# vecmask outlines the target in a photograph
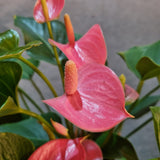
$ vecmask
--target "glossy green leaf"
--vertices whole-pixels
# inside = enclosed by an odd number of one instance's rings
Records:
[[[138,46],[131,48],[128,50],[124,52],[119,53],[119,55],[123,58],[127,65],[130,70],[139,78],[145,80],[159,75],[160,67],[160,53],[159,55],[160,49],[160,41],[159,41],[152,44],[144,46]]]
[[[0,108],[0,117],[2,117],[15,114],[20,113],[20,108],[15,104],[14,100],[10,97],[8,97],[6,101]]]
[[[155,133],[157,141],[157,142],[159,149],[160,152],[160,107],[152,107],[150,108],[153,116],[154,123]]]
[[[126,139],[118,135],[114,134],[112,134],[107,142],[108,143],[103,144],[102,150],[104,159],[109,159],[122,158],[126,158],[128,160],[138,160],[137,154],[136,153],[131,143]]]
[[[18,33],[14,30],[9,30],[7,31],[6,31],[2,33],[0,33],[0,54],[3,53],[4,53],[10,50],[17,48],[19,43],[19,37]]]
[[[39,60],[43,60],[51,63],[56,64],[56,59],[55,61],[54,53],[52,47],[48,42],[49,35],[48,32],[47,26],[44,22],[44,24],[37,23],[33,18],[28,18],[16,16],[15,15],[14,20],[15,25],[21,29],[23,33],[25,42],[26,43],[30,42],[34,40],[39,40],[43,43],[41,46],[34,48],[30,49],[28,52],[29,55],[34,58]],[[65,27],[63,23],[57,20],[51,22],[52,30],[53,30],[54,40],[61,43],[67,43],[67,37]],[[63,53],[59,50],[58,49],[59,58],[61,62],[64,58],[64,57]]]
[[[17,86],[20,79],[21,78],[22,70],[19,64],[18,64],[14,62],[0,62],[0,98],[2,94],[2,97],[6,97],[6,99],[4,98],[0,99],[0,104],[1,106],[4,102],[4,100],[6,100],[9,96],[12,97],[16,104],[17,104],[16,93],[17,95]]]
[[[34,149],[33,143],[29,140],[25,138],[15,134],[11,133],[0,133],[0,159],[3,160],[27,160],[32,153],[33,153]]]
[[[33,118],[27,118],[29,119],[21,120],[23,121],[8,124],[0,125],[0,132],[9,132],[14,133],[21,136],[26,137],[28,139],[32,141],[36,148],[47,142],[49,140],[48,136],[44,130],[43,128],[38,121],[39,120],[37,120]]]
[[[133,109],[130,113],[136,117],[136,118],[140,118],[138,117],[142,116],[149,111],[150,111],[149,108],[151,106],[156,105],[156,103],[160,100],[160,96],[159,95],[157,96],[148,96],[140,99],[134,104],[134,108]],[[126,106],[127,110],[131,110],[130,109],[131,106],[127,106],[127,108]]]

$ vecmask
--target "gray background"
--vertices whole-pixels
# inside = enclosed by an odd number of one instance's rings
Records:
[[[138,82],[137,78],[129,71],[123,61],[116,53],[122,51],[126,50],[133,46],[138,45],[143,45],[147,44],[152,43],[160,39],[160,0],[92,0],[66,0],[66,4],[62,13],[60,19],[63,20],[63,16],[66,12],[70,14],[74,29],[76,33],[84,34],[91,26],[97,23],[101,25],[107,45],[108,51],[108,59],[109,65],[119,76],[122,72],[126,75],[128,84],[135,88]],[[4,0],[6,1],[0,0],[0,32],[4,31],[10,28],[15,29],[20,33],[20,30],[13,25],[13,15],[32,16],[33,8],[35,0]],[[145,160],[151,158],[158,157],[159,155],[158,148],[155,140],[153,123],[151,121],[149,124],[129,139],[133,144],[136,150],[140,160]],[[40,68],[45,74],[52,83],[60,96],[63,93],[60,80],[59,74],[56,66],[50,65],[42,61]],[[122,133],[124,136],[146,119],[152,115],[148,114],[140,119],[136,120],[127,120],[123,129]],[[30,83],[26,80],[22,80],[19,85],[26,89],[29,94],[37,101],[37,103],[43,107],[43,105],[40,100]],[[45,98],[52,98],[52,95],[45,84],[43,82],[36,74],[33,78],[43,91]],[[145,82],[144,89],[142,91],[143,94],[156,85],[157,81],[154,79]]]

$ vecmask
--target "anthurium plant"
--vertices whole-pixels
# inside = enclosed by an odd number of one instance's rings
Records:
[[[139,83],[136,90],[126,84],[126,78],[124,74],[118,76],[107,65],[107,49],[102,30],[99,24],[94,25],[83,35],[75,33],[71,21],[69,14],[64,14],[64,23],[58,20],[65,3],[65,0],[37,0],[33,9],[33,18],[14,16],[14,22],[15,26],[19,27],[23,33],[25,45],[19,47],[19,34],[14,30],[10,29],[0,34],[0,159],[3,160],[99,160],[112,160],[116,159],[123,160],[137,160],[139,159],[134,148],[128,139],[132,135],[151,121],[153,121],[158,147],[160,151],[160,107],[156,106],[160,99],[160,95],[152,94],[160,88],[160,42],[144,46],[138,46],[119,53],[128,67],[139,79]],[[63,95],[58,95],[54,87],[45,75],[39,69],[39,65],[42,60],[58,67],[61,80],[64,91]],[[129,118],[138,118],[151,111],[153,116],[136,128],[125,137],[120,134],[124,123]],[[34,97],[30,97],[19,85],[20,79],[25,79],[31,81],[37,92],[41,96],[41,100],[46,106],[47,110],[44,114],[43,108],[34,101]],[[38,85],[32,78],[34,74],[38,74],[46,84],[53,94],[49,99],[45,99],[42,91],[37,87]],[[157,86],[151,90],[144,96],[140,96],[145,80],[157,77]],[[32,111],[33,107],[38,109],[38,114]],[[152,157],[157,160],[159,157]]]

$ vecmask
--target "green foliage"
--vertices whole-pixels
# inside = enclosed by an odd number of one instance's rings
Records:
[[[22,71],[21,67],[16,63],[14,62],[0,62],[0,96],[4,97],[1,99],[0,97],[0,107],[9,96],[12,97],[16,104],[17,104],[17,99],[16,95],[17,90],[17,86],[21,77]]]
[[[138,160],[138,158],[134,149],[131,143],[126,139],[116,134],[109,134],[108,132],[104,132],[96,141],[101,147],[102,145],[102,150],[104,159],[112,159],[110,160],[117,158],[124,158],[122,159],[126,158],[128,160]]]
[[[159,41],[152,44],[144,46],[138,46],[131,48],[128,50],[124,52],[120,52],[119,55],[123,58],[126,63],[128,67],[139,79],[144,80],[158,76],[160,72],[160,53],[159,55],[160,49],[160,41]]]
[[[48,33],[47,24],[40,24],[36,22],[35,21],[33,18],[28,18],[17,16],[14,19],[14,21],[15,25],[21,29],[23,33],[24,37],[25,43],[28,43],[32,41],[37,40],[41,41],[43,43],[39,47],[33,48],[28,51],[27,50],[28,55],[38,60],[43,60],[53,64],[56,64],[56,59],[55,61],[54,53],[52,49],[52,47],[48,42],[49,35]],[[51,22],[52,30],[53,30],[54,40],[61,43],[67,43],[67,37],[65,27],[63,23],[55,20]],[[59,58],[61,62],[65,60],[66,58],[63,53],[59,50],[58,49]]]
[[[27,160],[32,152],[34,151],[34,147],[31,141],[25,138],[15,134],[11,133],[0,133],[0,159],[3,160]]]
[[[147,96],[142,98],[138,100],[137,101],[134,105],[133,108],[130,113],[136,117],[137,118],[141,117],[142,116],[146,113],[150,111],[149,107],[154,105],[160,100],[160,96],[158,95],[156,96]],[[126,107],[128,111],[129,110],[132,108],[132,105]]]
[[[150,108],[153,116],[154,123],[155,133],[157,141],[157,142],[159,149],[160,152],[160,107],[152,107]]]
[[[32,118],[28,118],[30,119],[26,119],[19,122],[12,123],[1,125],[0,126],[0,132],[7,132],[14,133],[18,135],[22,136],[32,141],[33,143],[36,148],[45,143],[49,140],[48,135],[46,133],[43,129],[43,128],[36,119]]]

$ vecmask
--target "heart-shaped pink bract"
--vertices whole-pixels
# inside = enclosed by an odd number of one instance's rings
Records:
[[[90,140],[83,140],[81,143],[81,139],[83,138],[77,138],[75,139],[59,139],[50,141],[47,143],[38,148],[30,157],[28,160],[102,160],[103,158],[102,153],[98,145],[94,142]]]
[[[119,79],[113,71],[107,67],[103,65],[90,63],[82,66],[78,70],[78,86],[76,91],[74,94],[70,95],[65,94],[59,97],[47,100],[44,100],[44,102],[52,107],[65,117],[67,119],[80,128],[88,131],[95,132],[101,132],[110,129],[128,117],[132,117],[125,109],[125,99],[124,92],[123,88]]]
[[[56,45],[67,57],[69,59],[75,62],[78,68],[84,64],[88,63],[92,63],[105,64],[105,63],[107,56],[107,50],[105,42],[101,28],[98,24],[94,25],[84,36],[77,41],[74,41],[74,32],[73,32],[70,20],[68,15],[65,15],[65,17],[67,17],[65,21],[70,22],[70,23],[64,23],[66,24],[66,28],[69,41],[69,43],[67,44],[61,44],[52,40],[53,39],[49,39],[49,43],[53,45]]]
[[[41,1],[42,0],[37,0],[37,2],[36,2],[34,7],[33,14],[35,21],[39,23],[43,23],[47,21],[51,21],[57,18],[60,14],[64,6],[64,0],[46,0],[48,11],[48,20],[46,20],[44,15],[42,6]]]

